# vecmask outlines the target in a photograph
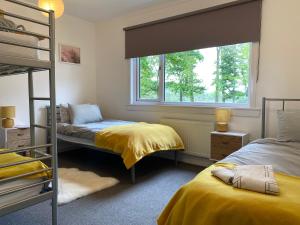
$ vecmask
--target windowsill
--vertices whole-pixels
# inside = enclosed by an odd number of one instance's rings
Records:
[[[133,103],[128,105],[127,107],[128,111],[133,111],[156,112],[178,113],[187,114],[193,114],[214,115],[215,113],[215,109],[219,107],[224,107],[231,108],[232,110],[232,116],[235,117],[253,117],[258,118],[261,114],[261,110],[257,108],[252,108],[243,106],[229,105],[211,105],[201,104],[197,105],[189,104],[179,104],[181,105],[176,104],[149,102],[136,102],[138,103]]]

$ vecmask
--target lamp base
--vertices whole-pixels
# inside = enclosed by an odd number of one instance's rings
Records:
[[[228,129],[228,124],[226,123],[217,123],[216,126],[216,130],[220,132],[226,132],[230,129]]]
[[[5,118],[7,119],[3,119],[2,122],[2,127],[5,128],[13,128],[14,126],[14,120],[9,118]]]

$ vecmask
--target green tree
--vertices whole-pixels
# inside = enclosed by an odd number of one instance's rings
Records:
[[[215,75],[214,84],[216,88],[215,95],[215,100],[218,102],[227,102],[229,101],[234,103],[244,101],[248,96],[248,89],[249,67],[249,58],[250,44],[239,44],[237,45],[225,46],[217,48],[217,53],[216,70]]]
[[[171,93],[179,94],[179,100],[180,102],[184,101],[184,97],[188,98],[190,102],[195,102],[195,95],[201,94],[205,91],[205,87],[202,85],[202,81],[197,76],[194,70],[198,63],[204,59],[202,55],[199,51],[195,50],[193,51],[189,51],[176,53],[166,54],[165,58],[166,64],[166,86]]]
[[[156,99],[158,95],[159,79],[159,73],[158,75],[159,69],[159,56],[149,56],[147,57],[141,57],[139,61],[140,63],[140,98],[145,99]]]

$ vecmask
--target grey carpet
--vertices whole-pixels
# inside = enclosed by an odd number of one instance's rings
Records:
[[[60,154],[60,167],[74,167],[79,169],[92,171],[102,176],[112,176],[118,178],[121,182],[117,185],[113,187],[88,196],[70,203],[59,207],[59,225],[154,225],[158,216],[169,200],[179,187],[193,178],[202,168],[180,164],[177,168],[172,161],[155,157],[149,157],[137,164],[137,184],[131,185],[129,172],[124,169],[122,162],[117,156],[84,149],[82,150]],[[37,205],[5,216],[0,219],[0,225],[51,225],[51,211],[50,202],[48,201]]]

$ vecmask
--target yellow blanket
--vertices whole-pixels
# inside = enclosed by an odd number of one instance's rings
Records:
[[[158,219],[158,225],[288,225],[300,225],[300,178],[279,174],[275,175],[279,185],[280,191],[280,196],[273,196],[234,188],[224,183],[211,175],[211,170],[217,166],[213,165],[202,172],[190,182],[182,187],[173,197]]]
[[[46,169],[47,167],[46,165],[39,161],[35,161],[37,162],[33,162],[10,167],[2,168],[0,170],[0,179],[8,178],[13,176],[20,175],[26,173],[33,172],[39,170]],[[32,159],[31,158],[22,156],[18,154],[14,153],[10,153],[6,154],[1,154],[0,157],[0,165],[28,160]],[[24,178],[32,179],[45,177],[49,177],[51,173],[44,172],[42,173],[37,174]]]
[[[181,139],[174,129],[168,126],[157,124],[139,123],[134,124],[116,126],[104,129],[96,133],[95,139],[95,143],[97,147],[110,150],[120,154],[127,169],[131,168],[134,164],[147,155],[157,151],[170,150],[183,150],[184,146]]]

